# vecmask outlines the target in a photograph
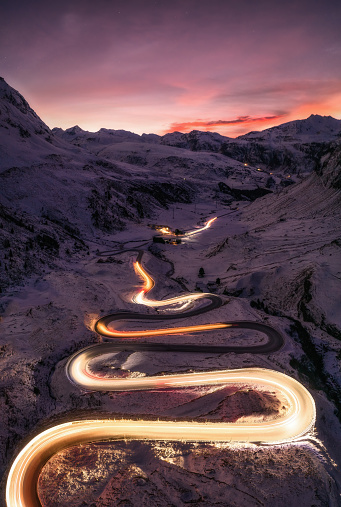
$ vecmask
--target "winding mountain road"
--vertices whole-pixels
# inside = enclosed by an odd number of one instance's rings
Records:
[[[114,330],[115,322],[122,321],[172,321],[187,317],[192,317],[219,308],[223,302],[219,296],[208,294],[190,294],[160,301],[151,300],[145,297],[154,285],[154,281],[141,265],[142,253],[140,253],[134,268],[144,280],[144,286],[134,299],[135,303],[153,306],[188,305],[199,299],[206,299],[209,303],[179,314],[148,315],[131,312],[121,312],[109,315],[98,320],[94,329],[107,340],[126,340],[115,343],[106,342],[88,347],[74,354],[67,363],[66,373],[70,381],[85,390],[107,391],[157,389],[201,385],[240,385],[274,391],[281,394],[288,402],[289,409],[275,419],[263,422],[207,423],[168,421],[156,421],[99,419],[72,421],[52,427],[33,438],[18,454],[9,472],[6,491],[7,507],[41,507],[37,489],[37,482],[42,468],[49,458],[63,448],[85,442],[125,439],[252,442],[278,443],[291,441],[300,437],[311,430],[315,422],[315,406],[313,398],[302,384],[282,373],[264,368],[254,368],[131,378],[107,378],[91,373],[88,365],[94,358],[122,350],[141,351],[224,353],[247,353],[268,354],[280,349],[283,344],[283,339],[280,333],[272,327],[255,322],[241,321],[135,331]],[[221,345],[217,346],[155,343],[138,343],[135,338],[143,336],[178,334],[226,329],[235,327],[263,332],[269,338],[265,343],[248,346]],[[214,223],[212,218],[208,224]]]

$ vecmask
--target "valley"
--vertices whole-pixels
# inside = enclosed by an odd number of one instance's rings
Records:
[[[302,382],[316,402],[316,430],[301,441],[274,445],[148,441],[85,444],[58,452],[45,466],[39,480],[39,492],[45,506],[137,505],[137,493],[144,498],[144,505],[169,505],[171,501],[223,505],[227,494],[232,505],[286,505],[289,490],[296,492],[292,505],[339,505],[340,479],[337,465],[341,464],[340,433],[341,359],[340,330],[340,156],[339,123],[318,116],[271,133],[232,140],[208,133],[139,136],[121,131],[101,131],[92,134],[73,128],[71,133],[50,131],[15,90],[1,83],[0,181],[1,265],[1,415],[0,451],[3,477],[1,487],[3,496],[9,467],[24,443],[49,427],[74,419],[87,419],[91,416],[133,419],[177,418],[252,423],[279,417],[287,409],[285,401],[272,389],[254,389],[240,384],[230,387],[197,386],[159,391],[82,392],[64,375],[68,358],[81,348],[101,342],[93,326],[100,317],[121,311],[137,312],[132,296],[141,284],[133,269],[137,249],[144,246],[144,267],[157,278],[152,299],[161,300],[187,293],[208,292],[224,299],[224,304],[208,313],[191,317],[183,325],[203,325],[210,322],[251,321],[275,328],[285,339],[281,350],[264,354],[154,352],[146,351],[118,351],[114,356],[92,366],[103,374],[134,378],[227,369],[270,368]],[[223,346],[230,330],[217,329],[208,333],[163,337],[166,346],[178,340],[187,345]],[[214,226],[171,245],[154,242],[155,225],[186,231],[202,228],[207,219],[217,216]],[[230,332],[233,346],[249,346],[265,343],[261,333],[237,328]],[[274,165],[267,156],[254,158],[261,148],[244,150],[245,142],[265,144],[270,137],[278,155]],[[163,308],[139,306],[141,315],[163,315]],[[290,165],[284,153],[290,152]],[[137,484],[132,493],[129,483]]]

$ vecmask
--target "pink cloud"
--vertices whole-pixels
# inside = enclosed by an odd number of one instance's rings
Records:
[[[218,129],[225,126],[232,126],[238,124],[243,124],[247,125],[255,123],[267,123],[276,121],[282,119],[285,115],[284,113],[280,115],[265,116],[259,117],[241,116],[237,118],[230,120],[216,120],[204,121],[200,120],[177,123],[177,122],[172,123],[170,127],[164,132],[167,133],[178,131],[183,132],[188,132],[192,130],[199,130],[210,131],[217,126]]]
[[[197,129],[217,131],[232,136],[280,123],[285,110],[285,121],[298,118],[302,111],[340,116],[341,67],[339,63],[339,22],[341,11],[341,2],[328,11],[323,3],[301,0],[290,7],[284,2],[242,0],[238,3],[224,0],[176,0],[165,2],[130,0],[110,2],[106,0],[60,0],[56,2],[31,0],[18,7],[15,2],[6,2],[2,14],[3,28],[0,32],[0,57],[1,73],[8,83],[19,90],[48,125],[66,127],[78,124],[87,131],[102,128],[122,128],[139,133]],[[214,121],[206,118],[223,118]]]

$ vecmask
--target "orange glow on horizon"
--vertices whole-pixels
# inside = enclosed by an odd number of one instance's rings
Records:
[[[336,95],[331,96],[324,101],[316,102],[312,102],[301,105],[291,112],[289,121],[294,120],[300,119],[304,119],[308,117],[313,114],[324,116],[331,116],[337,119],[341,119],[341,92]]]
[[[171,126],[162,133],[164,135],[168,133],[177,132],[188,133],[194,130],[213,132],[217,132],[223,135],[227,135],[234,138],[233,130],[237,130],[235,137],[237,137],[241,128],[247,132],[251,130],[257,130],[257,128],[268,128],[277,125],[286,121],[286,114],[281,115],[277,115],[260,117],[243,116],[232,120],[225,120],[209,121],[198,120],[183,122],[175,122],[171,124]],[[264,124],[268,124],[269,125],[264,127]]]
[[[232,138],[235,138],[253,131],[262,131],[292,121],[306,119],[312,115],[331,116],[337,119],[341,119],[341,94],[332,96],[324,102],[314,102],[303,104],[282,115],[252,117],[248,116],[241,117],[231,121],[217,120],[219,121],[201,120],[177,121],[170,124],[168,128],[158,134],[162,135],[175,132],[188,133],[194,130],[216,133]]]

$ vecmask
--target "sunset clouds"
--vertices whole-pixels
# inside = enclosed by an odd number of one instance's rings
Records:
[[[271,116],[265,117],[259,117],[253,118],[249,116],[239,117],[235,119],[229,120],[222,120],[200,121],[200,120],[191,122],[175,123],[171,124],[170,128],[165,133],[177,131],[184,132],[189,132],[193,130],[212,131],[219,131],[222,127],[231,126],[238,124],[251,125],[253,122],[260,126],[263,122],[267,123],[275,121],[276,123],[286,115],[284,114],[282,115]]]
[[[26,97],[31,105],[48,125],[66,128],[76,124],[87,130],[97,130],[102,127],[143,132],[165,133],[175,130],[214,130],[233,137],[251,130],[263,129],[291,119],[302,118],[314,113],[341,117],[341,40],[339,26],[341,4],[332,2],[333,8],[328,8],[328,0],[275,2],[268,0],[210,0],[174,0],[170,2],[151,0],[96,0],[75,0],[52,2],[35,0],[25,3],[18,0],[4,0],[0,9],[0,74]]]

